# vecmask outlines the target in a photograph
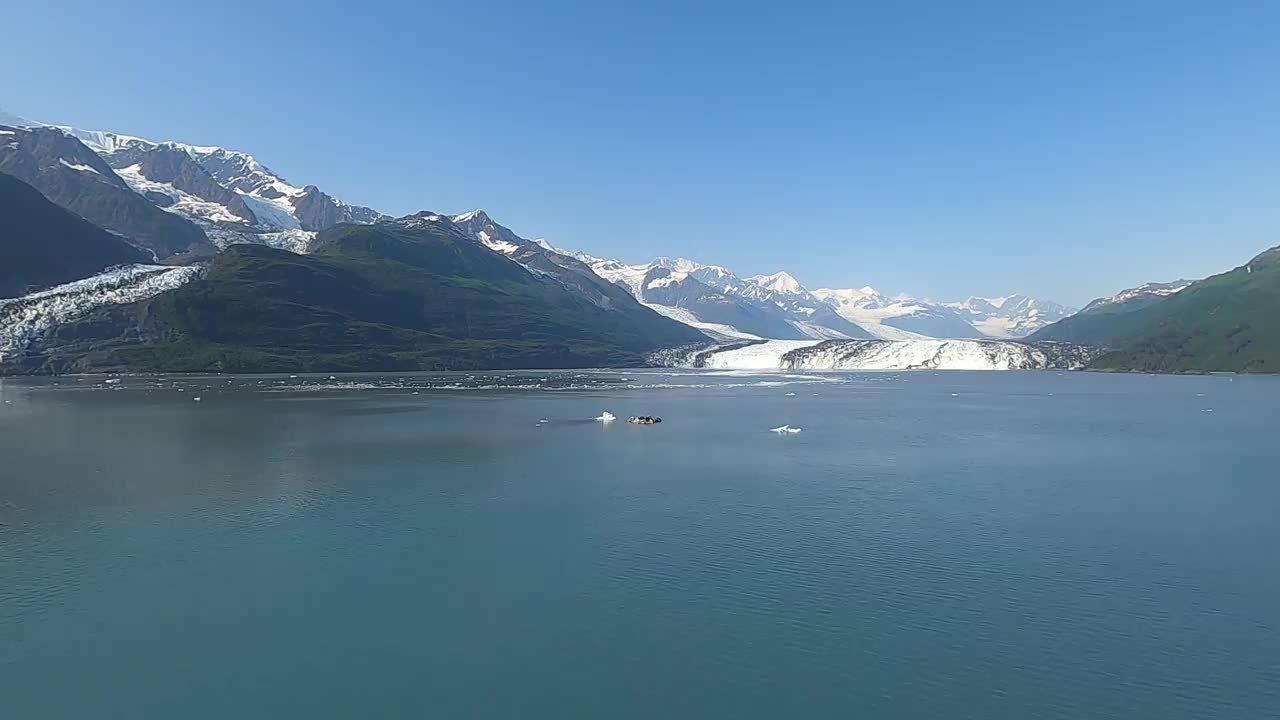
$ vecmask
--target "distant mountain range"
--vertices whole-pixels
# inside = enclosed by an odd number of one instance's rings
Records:
[[[1092,367],[1112,369],[1275,371],[1280,362],[1277,250],[1264,253],[1239,269],[1200,282],[1151,283],[1091,302],[1081,311],[1022,295],[940,302],[903,295],[889,297],[870,287],[810,290],[786,271],[742,278],[723,266],[670,257],[633,265],[525,239],[479,210],[450,215],[426,211],[399,218],[340,201],[312,185],[295,186],[248,153],[33,122],[0,112],[0,332],[0,372],[45,372],[120,370],[340,370],[538,367],[639,364],[660,350],[668,357],[764,358],[777,350],[792,363],[868,367],[920,362],[929,367]]]
[[[809,290],[787,272],[741,278],[723,266],[703,264],[684,259],[659,258],[647,264],[630,265],[577,252],[575,256],[589,264],[597,274],[628,289],[635,298],[659,311],[722,338],[820,339],[875,339],[902,340],[929,338],[1020,338],[1073,313],[1071,308],[1019,295],[999,298],[971,298],[959,303],[940,303],[904,295],[888,298],[872,288]]]

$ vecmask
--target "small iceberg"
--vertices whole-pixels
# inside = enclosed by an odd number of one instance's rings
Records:
[[[784,394],[787,397],[792,397],[796,396],[796,392],[788,392]]]
[[[192,398],[193,401],[198,403],[202,401],[202,397],[198,396]]]
[[[770,431],[779,434],[794,434],[802,432],[802,428],[796,427],[792,427],[789,425],[784,425],[779,427],[770,429]]]
[[[603,423],[610,423],[616,420],[616,416],[611,413],[605,410],[601,415],[595,418],[594,419]]]

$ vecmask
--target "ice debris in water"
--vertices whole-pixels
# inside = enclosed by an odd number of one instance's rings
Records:
[[[605,423],[610,423],[616,420],[616,416],[611,413],[605,410],[601,415],[593,419]]]
[[[794,392],[789,392],[784,394],[787,397],[792,397],[796,396],[796,393]]]
[[[789,425],[783,424],[785,425],[775,428],[773,428],[769,431],[779,434],[793,434],[802,432],[802,428],[796,427],[794,428]]]

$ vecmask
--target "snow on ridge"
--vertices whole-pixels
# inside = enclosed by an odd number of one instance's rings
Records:
[[[510,255],[520,250],[519,246],[513,243],[501,240],[490,239],[487,234],[482,231],[480,234],[482,235],[481,241],[485,246],[494,251],[504,255]]]
[[[59,158],[59,163],[68,168],[81,172],[91,173],[97,175],[102,175],[99,171],[92,167],[87,165],[69,162],[63,158]]]
[[[687,279],[688,274],[683,272],[672,271],[664,276],[655,278],[646,285],[646,289],[654,289],[668,286],[679,283]]]
[[[50,328],[85,315],[95,309],[108,305],[138,302],[176,288],[199,276],[203,271],[199,266],[177,266],[129,265],[107,270],[94,276],[16,298],[0,300],[0,362],[6,357],[23,351]]]
[[[185,217],[217,223],[249,224],[246,220],[232,213],[223,205],[203,199],[178,189],[171,184],[153,181],[142,175],[140,163],[116,170],[116,174],[123,179],[130,188],[142,195],[152,192],[167,196],[174,201],[172,205],[160,209]]]

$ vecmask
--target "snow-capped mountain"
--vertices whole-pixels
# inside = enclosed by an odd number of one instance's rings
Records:
[[[428,227],[438,231],[465,237],[482,245],[497,254],[508,258],[544,280],[554,282],[570,293],[603,309],[626,312],[641,311],[635,299],[624,289],[598,276],[584,263],[576,258],[558,251],[545,242],[528,240],[492,220],[483,210],[476,209],[469,212],[453,215],[424,211],[397,219],[386,218],[379,220],[379,224],[398,225],[409,229]]]
[[[659,258],[649,263],[631,265],[615,260],[577,253],[598,275],[624,287],[642,302],[725,338],[768,338],[781,340],[863,338],[910,340],[925,338],[1018,338],[1072,312],[1056,304],[1019,296],[986,300],[982,306],[975,297],[964,303],[942,303],[901,295],[889,298],[870,286],[856,289],[807,289],[797,278],[786,272],[741,278],[723,266],[700,263],[682,258]]]
[[[261,243],[305,253],[317,231],[342,222],[373,223],[384,216],[370,208],[348,204],[330,196],[313,185],[295,186],[250,154],[220,147],[156,141],[119,133],[45,124],[0,112],[0,123],[29,128],[51,127],[75,138],[102,158],[131,189],[168,212],[192,220],[219,247],[238,242]]]
[[[788,295],[797,295],[806,291],[793,276],[784,271],[768,275],[758,275],[747,278],[747,282],[751,283],[769,292]]]
[[[598,306],[631,299],[719,340],[768,339],[816,341],[858,339],[907,340],[942,338],[1022,337],[1072,312],[1065,307],[1027,297],[973,298],[957,303],[941,303],[903,295],[888,297],[872,288],[811,290],[787,271],[742,278],[723,266],[665,257],[641,265],[557,250],[547,242],[524,239],[478,210],[448,216],[426,211],[394,220],[366,207],[346,204],[310,185],[294,185],[252,155],[221,147],[157,141],[125,134],[41,123],[0,112],[0,125],[15,128],[0,136],[0,168],[31,184],[52,201],[152,252],[156,261],[180,263],[197,261],[235,243],[258,243],[302,253],[310,251],[317,232],[341,223],[443,224],[537,274],[557,281]]]
[[[1195,282],[1190,280],[1181,279],[1170,282],[1162,283],[1149,283],[1136,287],[1123,290],[1110,297],[1099,298],[1092,301],[1082,309],[1080,313],[1089,313],[1107,310],[1123,305],[1128,306],[1140,304],[1147,304],[1164,297],[1178,293]]]
[[[905,294],[889,298],[870,286],[857,289],[818,289],[815,296],[833,306],[841,316],[865,328],[875,337],[888,340],[910,340],[924,338],[976,338],[985,336],[965,318],[954,310],[942,304],[919,300]]]
[[[131,243],[146,250],[157,262],[190,262],[211,256],[216,251],[206,233],[187,218],[160,208],[153,199],[137,192],[98,155],[77,139],[57,129],[45,127],[0,126],[0,171],[12,176],[38,190],[46,199],[103,229],[121,236]],[[30,242],[40,241],[33,237]]]
[[[946,304],[967,316],[970,322],[985,335],[992,337],[1022,338],[1039,329],[1073,314],[1076,310],[1059,304],[1015,294],[1007,297],[985,298],[971,297],[962,302]]]
[[[718,337],[796,339],[866,338],[873,337],[860,326],[840,316],[833,307],[817,298],[788,273],[742,279],[723,266],[704,264],[682,258],[659,258],[649,263],[634,265],[578,253],[577,257],[585,262],[600,276],[624,287],[643,303]]]

